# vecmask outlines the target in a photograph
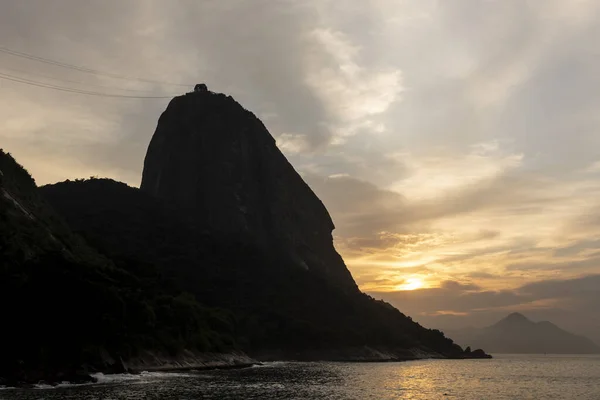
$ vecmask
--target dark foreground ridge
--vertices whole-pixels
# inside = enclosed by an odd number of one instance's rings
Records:
[[[57,215],[42,197],[32,178],[11,156],[0,150],[0,302],[2,306],[2,339],[0,343],[0,385],[13,386],[20,383],[55,382],[67,381],[78,382],[89,381],[91,372],[124,372],[129,364],[135,365],[148,358],[149,350],[155,355],[152,359],[157,366],[168,365],[175,354],[183,356],[185,361],[191,358],[186,348],[191,349],[195,359],[209,365],[235,363],[236,358],[212,357],[213,353],[226,353],[234,351],[231,312],[202,306],[191,295],[184,293],[162,272],[152,265],[132,260],[106,257],[90,246]]]
[[[61,380],[65,377],[84,377],[94,371],[118,372],[141,364],[147,369],[204,363],[211,367],[250,364],[255,360],[321,360],[358,361],[488,357],[482,352],[465,352],[439,331],[425,329],[388,304],[361,293],[332,243],[333,224],[325,207],[287,161],[262,123],[230,97],[203,90],[174,98],[161,116],[146,156],[141,190],[107,179],[68,181],[37,189],[30,175],[7,154],[0,153],[0,243],[2,304],[18,304],[3,321],[14,329],[3,343],[0,375],[12,381]]]

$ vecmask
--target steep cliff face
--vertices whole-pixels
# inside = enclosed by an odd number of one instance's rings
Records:
[[[141,189],[184,210],[204,229],[212,234],[235,239],[266,249],[292,265],[325,277],[332,283],[347,292],[357,292],[357,287],[339,254],[334,250],[332,237],[333,223],[325,207],[277,148],[275,141],[260,120],[230,97],[206,91],[201,91],[174,98],[160,118],[145,159]]]

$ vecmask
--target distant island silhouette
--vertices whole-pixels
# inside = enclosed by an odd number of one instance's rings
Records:
[[[591,340],[585,337],[571,333],[548,321],[534,322],[522,314],[516,312],[509,315],[491,326],[483,328],[469,328],[447,332],[462,346],[481,347],[492,353],[521,354],[600,354],[600,347]]]

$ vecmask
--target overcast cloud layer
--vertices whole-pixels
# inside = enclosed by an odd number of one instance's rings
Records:
[[[126,95],[171,96],[190,90],[194,83],[206,82],[211,90],[228,93],[262,118],[286,155],[328,207],[336,224],[335,241],[361,288],[387,300],[426,325],[441,328],[488,324],[510,311],[521,310],[535,318],[546,318],[600,342],[600,138],[600,50],[600,3],[592,0],[500,1],[462,0],[280,1],[105,0],[0,0],[0,74],[100,92]],[[23,85],[0,78],[0,145],[27,167],[39,184],[94,175],[111,177],[138,186],[146,148],[159,116],[169,99],[128,99],[93,97]],[[97,70],[184,86],[117,79],[70,70],[7,54],[5,48]]]

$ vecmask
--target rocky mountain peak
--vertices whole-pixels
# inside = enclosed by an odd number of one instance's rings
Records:
[[[495,327],[503,329],[519,329],[524,326],[533,325],[534,323],[522,314],[517,312],[513,312],[501,320],[497,322],[494,326]]]
[[[141,189],[182,209],[205,231],[255,245],[277,255],[284,263],[315,272],[345,290],[357,291],[356,284],[333,246],[332,232],[334,225],[324,205],[298,174],[277,147],[275,141],[262,122],[252,113],[245,109],[230,96],[209,91],[203,87],[191,93],[174,98],[162,114],[145,158]]]
[[[531,322],[527,317],[522,314],[517,312],[513,312],[506,317],[505,318],[506,321],[521,322]]]

